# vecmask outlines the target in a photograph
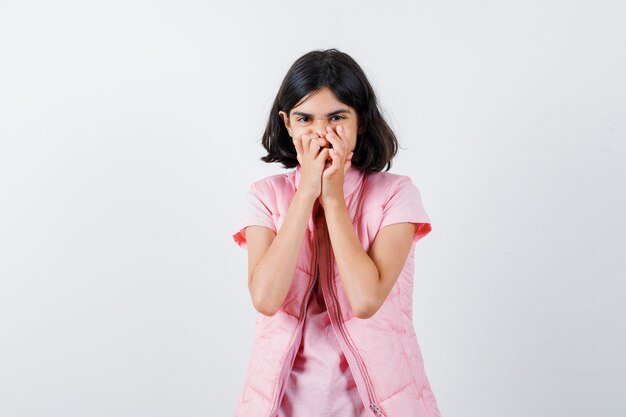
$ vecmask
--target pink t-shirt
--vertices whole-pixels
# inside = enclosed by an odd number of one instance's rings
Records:
[[[330,322],[319,281],[316,281],[307,308],[307,315],[304,323],[302,340],[290,375],[286,382],[285,392],[276,417],[366,417],[367,413],[359,394],[351,371]]]

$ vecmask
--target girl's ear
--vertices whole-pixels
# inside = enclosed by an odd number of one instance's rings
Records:
[[[288,130],[289,135],[292,136],[291,128],[289,118],[287,114],[283,111],[279,111],[279,116],[283,121],[287,130]]]

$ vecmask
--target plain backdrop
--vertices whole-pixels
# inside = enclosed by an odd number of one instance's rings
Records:
[[[626,7],[621,1],[315,1],[212,2],[208,1],[58,1],[0,1],[0,416],[7,417],[230,417],[241,390],[251,345],[255,315],[247,289],[247,256],[231,239],[251,181],[284,171],[279,164],[263,164],[260,138],[280,82],[295,59],[313,49],[335,47],[352,55],[366,71],[402,147],[390,172],[409,175],[420,189],[433,231],[416,246],[414,320],[427,371],[443,417],[626,416],[626,83]]]

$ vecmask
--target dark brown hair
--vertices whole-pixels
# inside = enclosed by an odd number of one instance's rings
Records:
[[[268,123],[262,138],[262,143],[268,154],[260,158],[264,162],[281,162],[285,168],[293,168],[298,165],[296,150],[282,119],[279,115],[279,111],[283,111],[289,115],[292,109],[307,95],[324,87],[328,87],[342,103],[352,107],[356,111],[361,134],[357,135],[356,146],[350,164],[361,171],[389,171],[393,157],[397,154],[398,144],[396,136],[381,114],[374,91],[360,66],[347,54],[335,49],[326,50],[314,50],[297,59],[288,71],[279,89],[271,110]]]

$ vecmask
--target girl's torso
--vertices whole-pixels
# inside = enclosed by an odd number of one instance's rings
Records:
[[[315,378],[315,387],[328,382],[312,373],[292,376],[293,366],[305,366],[305,361],[315,357],[306,350],[311,340],[306,334],[316,327],[308,325],[304,312],[315,271],[315,260],[319,259],[319,280],[327,310],[324,315],[330,322],[327,335],[333,335],[344,355],[368,416],[399,417],[407,415],[418,417],[441,417],[425,371],[421,351],[413,328],[412,307],[414,259],[414,243],[430,232],[430,221],[422,205],[419,191],[409,177],[384,172],[364,173],[350,168],[345,176],[344,193],[347,210],[363,248],[367,253],[379,230],[388,224],[410,222],[417,224],[412,247],[404,267],[389,295],[376,314],[368,319],[357,319],[352,312],[339,275],[327,232],[323,224],[311,216],[300,251],[293,281],[281,309],[272,317],[258,314],[251,354],[243,390],[236,409],[236,417],[276,417],[284,392],[291,389],[289,398],[297,398],[296,385],[300,378]],[[298,166],[294,171],[267,177],[252,184],[247,205],[233,238],[242,247],[246,247],[245,226],[262,225],[279,232],[298,186],[300,173]],[[329,357],[333,357],[341,371],[341,357],[331,347]],[[339,372],[334,379],[350,384],[350,378]],[[355,392],[347,386],[345,393]],[[298,357],[302,345],[302,354]]]
[[[301,343],[292,368],[291,373],[286,383],[285,391],[277,417],[367,417],[364,405],[359,395],[354,378],[332,328],[319,282],[314,287],[308,305]]]

